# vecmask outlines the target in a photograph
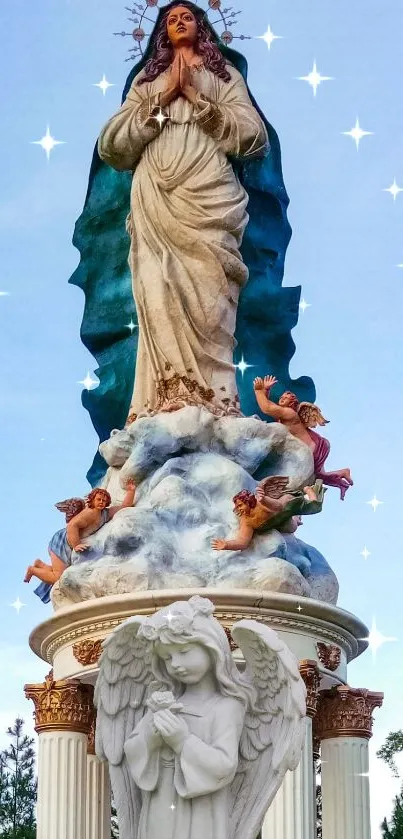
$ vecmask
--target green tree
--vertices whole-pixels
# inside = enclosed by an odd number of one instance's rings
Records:
[[[111,816],[111,839],[119,839],[119,831],[117,817],[116,809],[115,808],[112,799]]]
[[[395,755],[403,751],[403,730],[394,731],[389,733],[384,744],[381,749],[378,750],[376,754],[381,759],[388,765],[395,777],[399,777],[399,775],[395,760]]]
[[[382,835],[383,839],[403,839],[403,788],[400,795],[396,796],[392,815],[389,823],[386,818],[385,818],[381,825]]]
[[[35,811],[37,786],[35,774],[35,753],[33,749],[34,740],[25,735],[23,730],[24,722],[21,718],[17,718],[13,726],[6,729],[10,740],[9,746],[0,753],[0,804],[1,810],[0,835],[1,839],[35,839],[36,833]]]

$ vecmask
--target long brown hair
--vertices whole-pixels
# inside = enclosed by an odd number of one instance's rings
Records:
[[[195,17],[197,24],[197,40],[194,48],[203,60],[204,66],[224,81],[229,82],[231,77],[226,65],[226,61],[214,39],[213,31],[207,22],[204,13],[186,0],[182,2],[177,2],[170,4],[156,28],[152,36],[153,48],[151,56],[147,62],[137,84],[140,85],[154,80],[171,65],[174,57],[174,50],[167,33],[167,20],[173,8],[181,6],[189,9]]]

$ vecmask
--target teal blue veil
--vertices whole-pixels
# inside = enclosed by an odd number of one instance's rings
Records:
[[[89,414],[100,441],[107,439],[112,429],[123,427],[128,414],[133,388],[138,336],[136,313],[128,264],[129,239],[125,229],[125,221],[130,209],[130,192],[132,173],[115,171],[101,160],[95,147],[84,208],[75,226],[73,241],[80,253],[80,262],[69,282],[84,290],[85,302],[80,338],[96,360],[99,385],[96,389],[83,392],[82,401]],[[253,377],[270,373],[279,379],[278,392],[293,390],[300,400],[314,401],[315,392],[312,380],[304,376],[296,380],[290,380],[289,363],[296,349],[290,332],[298,320],[300,287],[282,288],[286,250],[291,236],[291,229],[287,217],[288,198],[282,176],[280,143],[277,134],[263,114],[249,91],[250,98],[266,125],[271,146],[270,153],[265,158],[248,161],[233,158],[232,165],[249,196],[249,219],[241,250],[243,258],[249,269],[249,280],[240,297],[237,320],[235,363],[243,358],[250,367],[237,375],[242,412],[247,415],[258,412],[252,386]],[[211,28],[212,35],[226,59],[237,68],[247,83],[247,61],[241,54],[222,44]],[[134,78],[145,65],[153,49],[152,35],[146,53],[128,75],[122,97],[124,101]],[[103,458],[97,454],[87,476],[92,487],[99,482],[107,468]],[[157,25],[166,10],[166,6],[159,11]]]

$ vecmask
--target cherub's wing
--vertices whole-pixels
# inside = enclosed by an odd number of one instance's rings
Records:
[[[286,491],[289,481],[289,477],[279,476],[274,476],[263,479],[259,485],[263,490],[265,495],[271,498],[278,499],[284,495]]]
[[[144,714],[148,687],[153,678],[150,668],[151,644],[137,635],[143,620],[142,616],[135,616],[125,621],[113,631],[103,644],[99,673],[95,687],[94,700],[97,710],[95,745],[98,758],[109,761],[109,770],[114,799],[118,817],[120,839],[132,839],[136,836],[141,804],[140,792],[132,779],[124,752],[124,743]]]
[[[80,498],[71,498],[55,504],[56,507],[60,512],[65,513],[66,519],[67,524],[71,519],[85,508],[85,501]]]
[[[299,762],[305,737],[306,693],[305,685],[299,674],[298,663],[291,652],[274,631],[255,621],[243,620],[235,624],[231,634],[243,653],[246,664],[244,679],[253,685],[257,693],[256,712],[247,712],[240,744],[240,760],[237,773],[231,786],[229,839],[255,839],[271,802],[280,786],[287,771],[295,769]]]

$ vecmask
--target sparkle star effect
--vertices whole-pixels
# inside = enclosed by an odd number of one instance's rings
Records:
[[[138,328],[137,327],[137,324],[134,323],[132,317],[130,322],[131,323],[125,324],[126,328],[130,329],[130,332],[133,333],[134,329]]]
[[[106,92],[110,87],[115,86],[114,84],[108,82],[104,73],[102,79],[99,83],[93,84],[93,86],[97,86],[101,91],[102,89],[103,96],[105,96]]]
[[[365,559],[363,560],[367,560],[370,555],[371,557],[371,553],[368,550],[366,546],[365,545],[363,549],[360,553],[360,555]]]
[[[78,381],[78,384],[82,384],[87,391],[94,389],[99,386],[99,381],[92,379],[89,370],[84,380]]]
[[[0,291],[0,297],[10,296],[10,292],[6,291]]]
[[[242,377],[243,377],[246,370],[254,366],[249,364],[245,361],[243,356],[242,355],[241,361],[234,365],[236,369],[238,369],[241,373]]]
[[[401,188],[397,185],[395,177],[393,183],[389,188],[386,188],[382,190],[388,192],[393,196],[394,203],[396,200],[396,198],[399,193],[403,191],[403,188]]]
[[[281,39],[283,38],[283,36],[279,36],[274,34],[271,29],[270,25],[269,24],[267,30],[263,35],[259,36],[255,36],[259,39],[265,40],[263,41],[267,44],[269,51],[274,40]]]
[[[379,632],[377,627],[375,618],[373,618],[372,623],[371,629],[367,638],[358,639],[368,642],[368,647],[372,653],[373,663],[376,659],[376,654],[378,650],[384,643],[389,642],[397,641],[397,638],[393,637],[384,636],[381,632]]]
[[[308,303],[303,297],[299,304],[299,307],[303,314],[304,314],[307,308],[311,307],[312,304]]]
[[[305,81],[312,87],[314,96],[316,97],[317,89],[322,82],[329,80],[333,80],[333,77],[329,77],[321,76],[317,69],[316,61],[314,61],[313,68],[311,72],[307,76],[303,77],[298,77],[298,80],[302,80]]]
[[[42,146],[46,154],[48,161],[50,158],[50,154],[54,147],[60,144],[64,144],[64,141],[59,141],[54,139],[51,135],[49,126],[47,126],[46,133],[42,139],[38,141],[32,141],[31,144],[36,144]]]
[[[173,802],[170,806],[170,808],[173,812],[176,808],[176,805],[174,805]]]
[[[14,602],[10,604],[11,607],[15,609],[18,614],[21,608],[26,605],[20,601],[19,597],[18,596]]]
[[[366,502],[368,505],[372,506],[374,513],[376,512],[378,507],[384,503],[384,502],[377,499],[376,495],[374,495],[372,499],[370,501]]]
[[[302,610],[302,608],[300,604],[299,603],[297,607],[296,607],[298,612],[300,613]]]
[[[403,263],[399,263],[401,264],[397,264],[396,268],[397,267],[401,269],[403,269]]]
[[[366,131],[362,129],[359,124],[359,120],[357,116],[355,127],[350,130],[351,131],[345,132],[341,132],[346,136],[350,136],[355,141],[357,150],[358,152],[360,140],[365,136],[373,135],[373,132]]]

